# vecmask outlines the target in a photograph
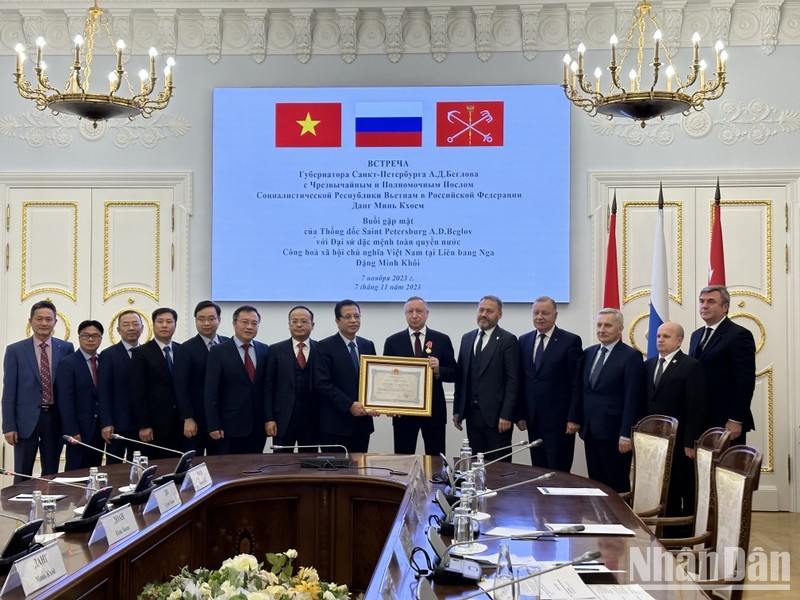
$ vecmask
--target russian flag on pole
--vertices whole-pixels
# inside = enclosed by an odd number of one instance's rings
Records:
[[[652,278],[650,296],[650,307],[648,337],[648,345],[647,358],[658,357],[658,352],[656,344],[658,328],[665,322],[669,321],[668,273],[667,268],[666,247],[664,234],[663,211],[663,192],[660,185],[659,194],[658,209],[654,241]]]
[[[355,106],[355,147],[422,147],[422,120],[423,108],[421,102],[357,102]]]

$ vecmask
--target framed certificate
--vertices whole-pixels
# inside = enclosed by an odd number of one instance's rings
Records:
[[[427,358],[384,357],[361,355],[360,362],[359,400],[368,410],[374,410],[382,414],[417,416],[431,416],[432,408],[432,387],[433,373]]]

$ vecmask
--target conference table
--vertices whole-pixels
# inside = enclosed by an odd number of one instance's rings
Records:
[[[441,460],[433,457],[371,454],[353,455],[350,469],[301,468],[302,454],[275,454],[196,457],[194,464],[206,463],[212,484],[196,492],[190,487],[180,493],[181,505],[162,514],[157,509],[144,513],[144,504],[132,507],[139,531],[109,547],[104,538],[89,544],[90,533],[68,533],[57,540],[67,575],[32,594],[31,598],[134,599],[148,581],[166,581],[184,566],[218,568],[225,559],[240,553],[250,553],[262,561],[266,553],[297,549],[296,566],[314,566],[323,580],[348,584],[351,590],[365,592],[365,598],[415,598],[419,584],[411,565],[413,548],[420,547],[433,554],[426,536],[429,516],[442,514],[433,498],[443,485],[434,482],[441,469]],[[532,554],[540,561],[565,561],[591,550],[601,551],[601,561],[615,573],[605,575],[607,581],[619,583],[648,583],[649,574],[628,564],[634,555],[671,564],[661,544],[611,489],[576,475],[559,473],[545,482],[528,482],[545,471],[520,464],[498,463],[489,467],[487,484],[491,489],[522,483],[485,500],[484,510],[491,516],[480,524],[483,531],[497,525],[543,529],[546,523],[619,523],[635,532],[632,536],[561,535],[535,541],[511,541],[513,554]],[[39,481],[30,481],[1,489],[0,507],[6,518],[0,520],[0,546],[16,527],[13,516],[26,521],[29,504],[10,500],[16,495],[34,490],[67,496],[57,503],[56,523],[74,517],[74,509],[85,503],[82,489]],[[707,597],[699,587],[682,586],[680,590],[647,589],[657,599],[698,599]],[[540,487],[600,488],[605,496],[559,496],[542,494]],[[437,598],[458,598],[478,590],[475,586],[432,586]],[[115,489],[128,483],[129,467],[123,464],[103,467]],[[172,471],[178,459],[158,459],[158,475]],[[24,598],[22,588],[17,587],[2,598]],[[479,538],[492,552],[499,542]]]

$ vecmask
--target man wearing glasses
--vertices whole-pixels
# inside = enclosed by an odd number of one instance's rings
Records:
[[[282,446],[319,444],[319,404],[313,385],[313,375],[318,343],[309,338],[314,327],[313,311],[304,306],[296,306],[288,312],[290,338],[272,345],[268,354],[265,390],[265,403],[266,435],[273,438],[273,444]]]
[[[59,363],[57,378],[56,393],[64,434],[93,447],[97,452],[75,443],[67,443],[65,470],[85,469],[94,466],[100,466],[103,456],[104,441],[101,432],[98,418],[99,412],[99,361],[98,350],[101,344],[104,328],[100,322],[93,320],[85,320],[78,325],[79,349]]]
[[[206,367],[210,348],[229,339],[216,333],[220,324],[221,309],[219,305],[209,299],[198,303],[194,311],[195,323],[197,335],[181,344],[181,351],[175,362],[174,375],[177,401],[183,426],[183,451],[194,450],[201,457],[206,450],[210,454],[216,454],[215,445],[208,434],[204,397],[204,390]]]
[[[334,309],[338,333],[322,340],[318,344],[319,356],[314,375],[315,386],[320,397],[320,437],[323,444],[345,446],[349,452],[368,452],[369,437],[374,430],[372,417],[377,415],[377,411],[369,411],[358,400],[359,378],[359,360],[361,355],[376,355],[373,342],[356,335],[361,326],[361,314],[359,305],[353,300],[346,299],[338,302]]]

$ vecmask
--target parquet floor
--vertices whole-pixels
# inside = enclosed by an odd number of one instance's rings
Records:
[[[787,600],[800,598],[800,513],[774,512],[755,512],[752,516],[750,547],[751,551],[759,547],[763,549],[767,554],[771,552],[787,552],[790,556],[791,589],[787,591],[745,591],[743,600]]]

